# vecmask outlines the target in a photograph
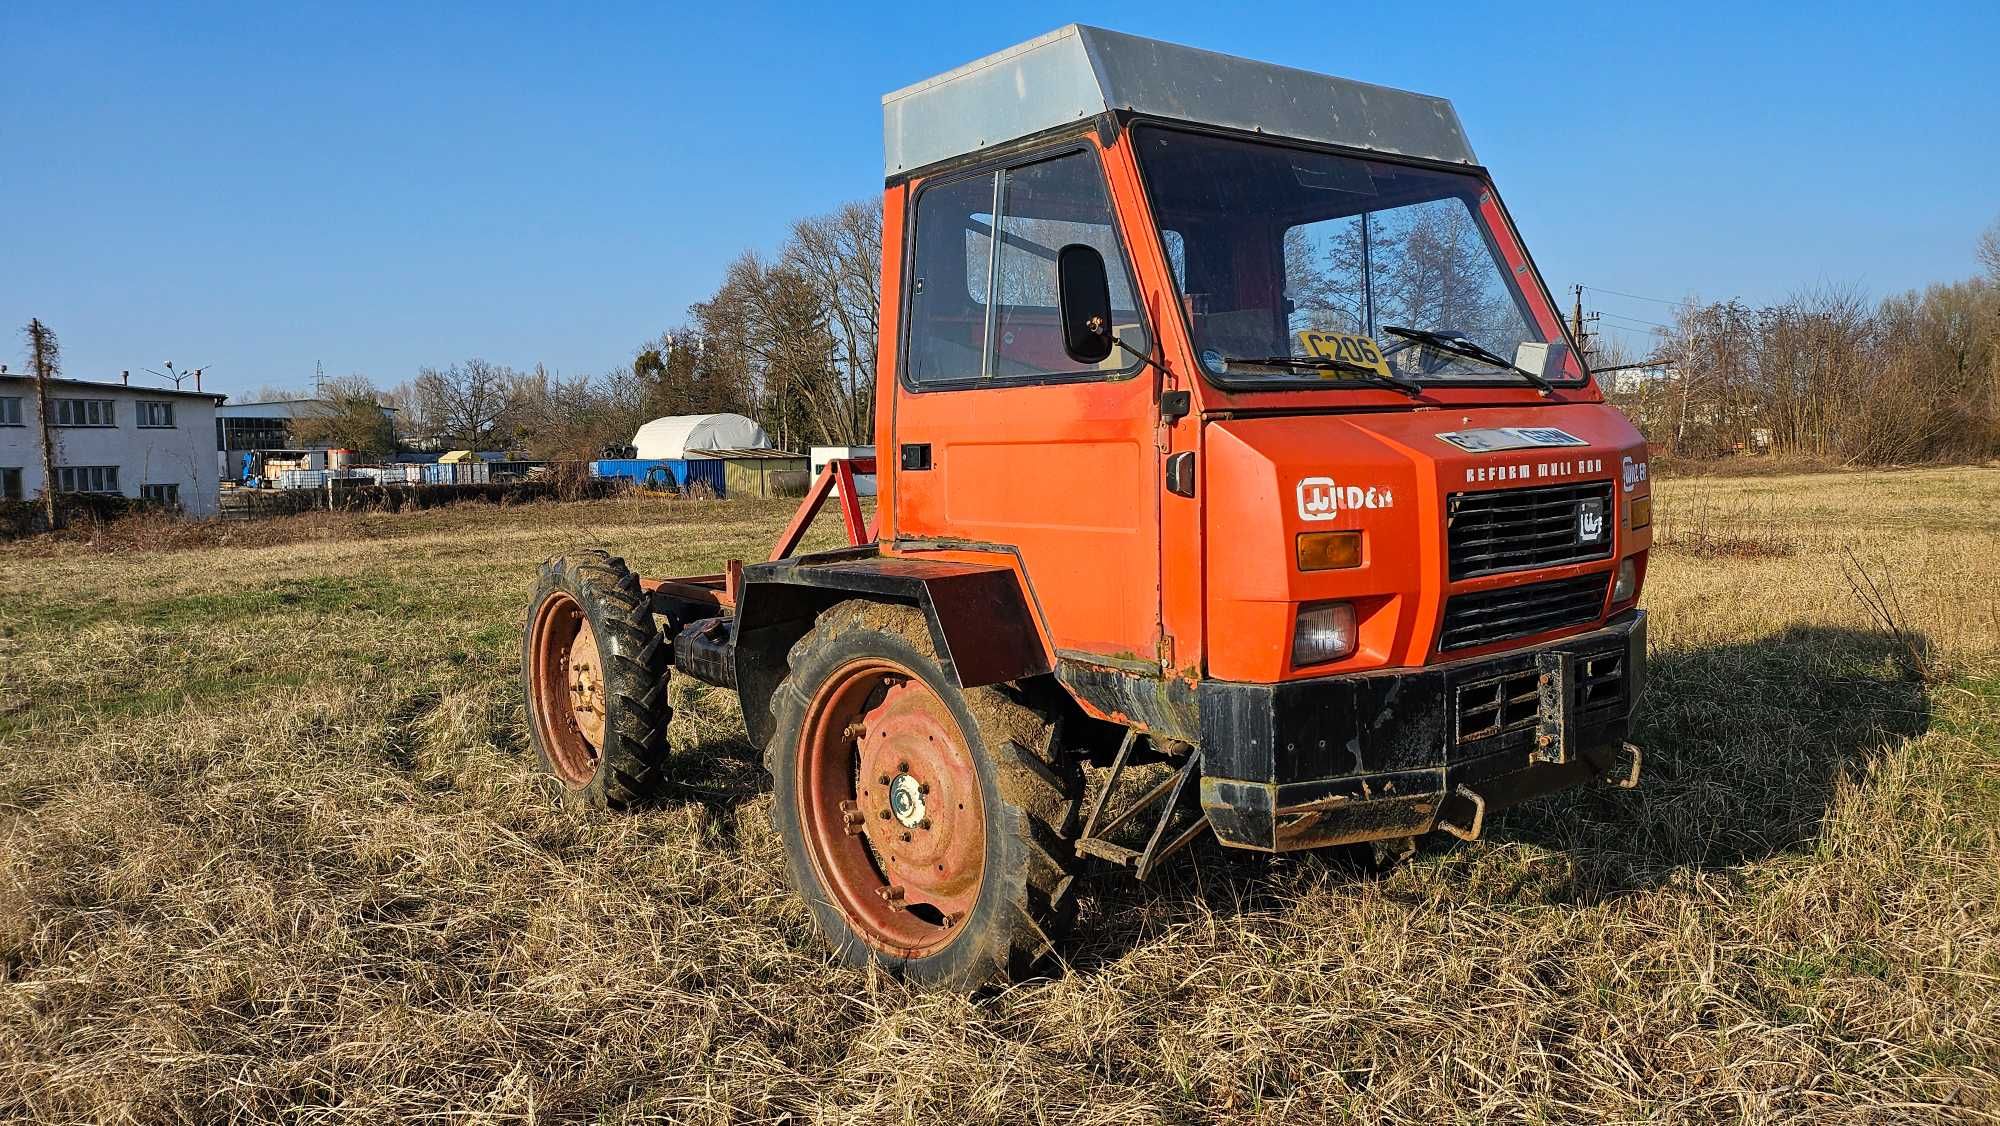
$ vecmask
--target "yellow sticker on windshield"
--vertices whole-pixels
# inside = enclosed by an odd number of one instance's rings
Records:
[[[1342,361],[1369,368],[1385,377],[1391,374],[1387,361],[1376,341],[1364,335],[1308,330],[1297,333],[1302,350],[1309,356]],[[1338,378],[1349,373],[1330,371],[1323,373],[1330,378]]]

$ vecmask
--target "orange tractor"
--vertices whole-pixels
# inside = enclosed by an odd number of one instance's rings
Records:
[[[652,797],[667,750],[667,680],[674,672],[738,691],[750,740],[764,748],[792,879],[832,948],[847,961],[879,960],[917,982],[964,988],[1026,972],[1061,940],[1086,860],[1143,877],[1201,835],[1263,853],[1363,844],[1396,856],[1432,830],[1475,839],[1494,809],[1590,780],[1636,785],[1641,755],[1627,740],[1644,670],[1644,613],[1636,608],[1651,539],[1646,446],[1599,391],[1448,101],[1074,25],[884,97],[886,165],[876,430],[880,462],[830,464],[769,559],[694,578],[643,579],[603,552],[556,557],[542,568],[523,644],[533,743],[578,804],[622,808]],[[807,556],[793,550],[836,483],[851,547]],[[878,474],[877,528],[865,524],[853,473]]]

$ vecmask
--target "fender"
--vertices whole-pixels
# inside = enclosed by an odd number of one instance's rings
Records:
[[[871,545],[745,566],[734,624],[734,661],[736,682],[750,739],[758,746],[769,740],[771,696],[787,671],[790,648],[810,629],[818,613],[842,601],[861,598],[914,606],[923,611],[944,670],[963,689],[1047,674],[1053,669],[1014,571],[991,565],[885,556]]]

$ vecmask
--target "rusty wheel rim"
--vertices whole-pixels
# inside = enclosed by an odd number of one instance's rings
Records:
[[[973,753],[944,701],[918,675],[891,660],[871,659],[849,663],[829,677],[812,700],[798,746],[798,803],[806,849],[822,884],[855,933],[873,950],[913,959],[935,953],[956,938],[976,903],[982,881],[986,843],[984,814]]]
[[[587,785],[596,773],[605,731],[605,696],[602,662],[595,633],[578,602],[566,593],[554,592],[537,607],[529,648],[533,717],[557,777],[574,789]]]

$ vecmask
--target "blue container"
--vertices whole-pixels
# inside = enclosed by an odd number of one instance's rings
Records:
[[[724,493],[724,462],[713,459],[636,459],[602,459],[591,462],[591,473],[596,478],[629,480],[638,486],[683,491],[692,483],[706,482],[718,498]]]
[[[725,496],[725,461],[711,458],[694,458],[675,461],[684,490],[689,483],[706,482],[718,498]]]
[[[642,485],[651,483],[658,487],[678,486],[678,478],[671,470],[669,462],[661,459],[601,459],[591,463],[592,476],[604,479],[621,479]]]

